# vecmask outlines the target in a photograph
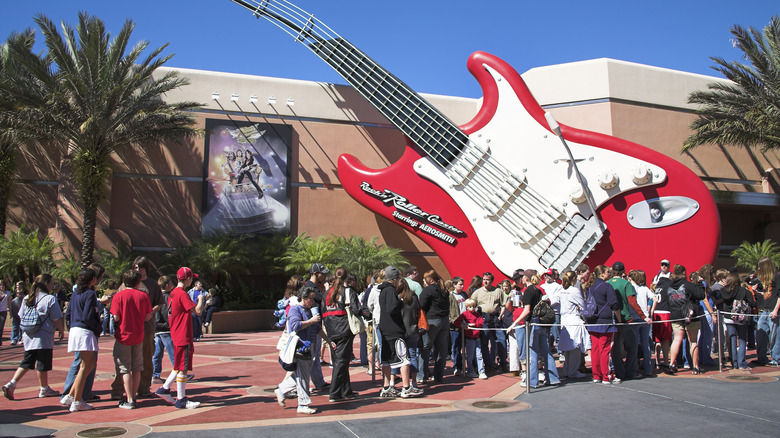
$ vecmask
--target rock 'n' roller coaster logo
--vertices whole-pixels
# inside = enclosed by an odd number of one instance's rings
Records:
[[[362,191],[388,205],[393,206],[395,209],[392,214],[395,219],[406,224],[412,228],[417,229],[433,237],[454,246],[457,242],[456,236],[465,234],[464,232],[456,227],[445,222],[439,215],[428,213],[417,205],[410,201],[405,197],[388,189],[380,190],[374,188],[368,183],[364,181],[360,186]]]

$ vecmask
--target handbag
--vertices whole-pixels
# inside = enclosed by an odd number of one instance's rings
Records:
[[[350,308],[351,296],[351,288],[345,288],[345,309],[347,314],[347,318],[349,323],[350,329],[353,335],[357,335],[365,331],[365,324],[363,320],[360,316],[353,314]]]
[[[295,361],[295,353],[300,339],[294,331],[291,332],[289,328],[289,320],[277,344],[277,348],[279,351],[279,360],[285,364],[293,364]]]
[[[429,326],[427,318],[424,311],[421,309],[419,313],[417,328],[418,326],[418,332],[421,334],[425,334],[429,330]]]

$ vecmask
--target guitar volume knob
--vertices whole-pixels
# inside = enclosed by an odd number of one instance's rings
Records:
[[[649,169],[645,166],[641,165],[636,165],[631,168],[632,180],[636,185],[644,185],[648,183],[652,180],[652,174]]]
[[[582,187],[578,185],[573,185],[570,190],[569,196],[573,204],[583,204],[586,200],[586,196],[584,191]]]
[[[602,189],[607,190],[614,188],[619,182],[619,178],[615,172],[610,169],[605,169],[600,172],[598,176],[598,180],[599,184]]]

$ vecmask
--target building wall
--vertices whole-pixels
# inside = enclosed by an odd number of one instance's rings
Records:
[[[290,149],[292,234],[379,236],[379,242],[400,248],[421,269],[433,267],[443,273],[447,271],[429,247],[413,234],[359,206],[340,186],[336,168],[340,154],[353,154],[369,167],[385,168],[400,158],[406,145],[405,138],[350,86],[181,69],[192,83],[166,96],[170,101],[189,100],[204,103],[204,109],[196,113],[198,127],[205,127],[206,118],[290,125],[293,133]],[[778,186],[774,171],[766,184],[761,185],[766,169],[780,168],[780,156],[731,147],[703,147],[682,156],[679,151],[695,117],[693,106],[687,103],[688,93],[720,79],[605,59],[533,69],[522,75],[539,102],[563,124],[620,137],[657,150],[685,164],[706,181],[719,203],[725,252],[742,241],[771,237],[780,240],[776,194],[767,192]],[[114,175],[106,191],[106,201],[99,211],[98,247],[111,249],[120,239],[148,252],[162,252],[200,236],[204,178],[203,162],[205,140],[203,136],[183,144],[146,145],[118,150],[114,157]],[[64,151],[50,145],[38,145],[24,150],[20,159],[20,181],[15,185],[9,216],[9,230],[24,224],[52,232],[75,253],[79,253],[81,212]],[[466,124],[479,109],[480,99],[423,95],[456,124]],[[725,265],[731,262],[723,257],[718,263]]]

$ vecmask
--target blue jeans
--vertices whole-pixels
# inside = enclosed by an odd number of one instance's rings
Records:
[[[772,359],[776,361],[780,362],[780,318],[773,319],[769,318],[769,347]]]
[[[716,363],[712,358],[712,346],[714,335],[712,323],[713,323],[712,316],[706,310],[700,320],[700,329],[698,341],[698,346],[699,362],[700,366],[709,365],[713,365]]]
[[[11,342],[15,342],[17,343],[22,342],[22,332],[20,328],[20,318],[16,317],[17,318],[12,318]]]
[[[65,380],[65,385],[63,390],[63,394],[68,394],[71,389],[79,370],[81,362],[80,352],[75,352],[73,361]],[[92,390],[97,367],[97,365],[87,376],[84,382],[84,385],[82,393],[82,400],[87,400],[91,399],[93,395]],[[96,355],[96,361],[97,359],[97,353]]]
[[[203,335],[201,320],[199,316],[193,314],[192,317],[193,331],[193,335],[194,339],[200,339]]]
[[[174,347],[170,333],[155,333],[155,351],[152,359],[153,365],[153,377],[160,377],[162,369],[162,361],[163,353],[166,351],[173,367],[174,363]]]
[[[506,363],[506,342],[505,335],[502,331],[492,330],[486,330],[480,332],[481,347],[484,361],[488,368],[495,368],[499,365],[503,367]],[[483,314],[484,328],[500,328],[502,324],[497,314]],[[503,343],[503,348],[499,342],[499,336]]]
[[[538,387],[538,362],[541,357],[544,364],[546,380],[549,384],[558,384],[560,381],[554,359],[550,351],[549,344],[549,327],[534,326],[532,330],[530,348],[530,368],[528,371],[528,384],[532,387]]]
[[[733,368],[745,368],[749,366],[745,358],[746,354],[748,325],[727,324],[726,325],[730,348],[730,356]]]
[[[757,347],[757,361],[763,363],[767,363],[767,353],[770,353],[773,360],[777,360],[780,355],[780,346],[777,341],[778,332],[777,327],[778,323],[770,318],[771,310],[760,310],[757,323],[756,339]]]
[[[561,327],[560,325],[561,321],[561,317],[559,313],[555,313],[555,325],[550,328],[550,346],[555,347],[557,352],[557,345],[560,335]]]
[[[650,338],[651,324],[643,324],[632,326],[638,339],[639,349],[642,354],[642,360],[643,370],[646,376],[652,374],[652,356],[650,344]]]
[[[463,358],[462,351],[462,336],[460,330],[450,330],[451,351],[451,355],[453,362],[453,366],[454,370],[458,371],[462,371],[462,362]]]
[[[113,315],[111,315],[108,307],[104,307],[103,312],[102,330],[104,335],[114,335]]]
[[[368,357],[367,344],[367,334],[365,330],[359,334],[359,350],[360,362],[362,366],[368,365],[369,361]]]
[[[481,348],[481,340],[477,338],[466,338],[465,340],[466,356],[467,360],[466,364],[468,376],[473,376],[478,373],[484,373],[485,369]]]
[[[449,318],[445,316],[440,318],[432,318],[428,319],[429,329],[427,333],[423,335],[422,366],[421,370],[427,378],[430,374],[429,369],[429,362],[431,355],[431,351],[433,351],[435,360],[434,365],[433,376],[434,380],[439,381],[443,380],[443,374],[447,359],[449,328]],[[407,343],[408,349],[413,347]]]

